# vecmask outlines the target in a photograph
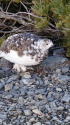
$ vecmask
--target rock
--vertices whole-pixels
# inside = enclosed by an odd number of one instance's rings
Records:
[[[60,120],[55,116],[53,116],[53,119],[52,117],[51,121],[55,121],[59,123],[60,124],[63,122]]]
[[[4,87],[4,83],[1,83],[0,81],[0,90]]]
[[[62,73],[65,73],[69,71],[69,67],[63,67],[62,69]]]
[[[33,113],[37,114],[41,116],[45,116],[44,115],[39,109],[33,109],[33,111],[32,109]]]
[[[22,81],[24,84],[29,86],[33,84],[35,81],[34,79],[24,79],[26,78],[22,79]]]
[[[3,120],[4,119],[0,119],[0,124],[2,124]]]
[[[68,82],[66,81],[70,80],[70,77],[65,75],[60,75],[59,77],[58,75],[58,80],[61,82]]]
[[[70,116],[68,116],[67,115],[66,120],[70,121]]]
[[[62,99],[63,102],[69,102],[70,100],[70,95],[66,92]]]
[[[23,76],[23,78],[31,78],[31,76],[29,72],[25,72]]]
[[[12,89],[13,85],[14,84],[9,84],[11,83],[5,85],[5,91],[8,91]]]
[[[4,95],[3,97],[6,99],[11,99],[13,97],[10,93],[9,95]]]
[[[59,64],[63,63],[68,60],[68,59],[62,56],[56,55],[54,56],[49,56],[43,63],[43,65],[46,65],[48,67],[55,66]]]
[[[60,88],[56,88],[56,91],[61,92],[63,90]]]
[[[9,83],[18,79],[18,75],[12,75],[7,81],[7,83]]]
[[[60,106],[56,108],[58,109],[57,110],[63,111],[62,110],[65,108],[61,106]]]
[[[0,119],[6,120],[5,119],[7,118],[7,114],[6,116],[5,111],[4,113],[0,112]]]
[[[35,118],[32,118],[28,121],[31,123],[35,121]]]
[[[64,48],[59,48],[61,49],[57,49],[53,51],[53,55],[59,55],[63,56],[64,52],[65,54]]]
[[[57,68],[56,71],[57,74],[61,74],[61,69]]]
[[[24,110],[24,114],[27,116],[31,115],[32,114],[31,110]]]
[[[32,125],[28,122],[26,122],[26,125]]]
[[[22,96],[18,98],[18,103],[21,105],[23,105],[24,101],[23,97]]]
[[[50,107],[52,111],[55,111],[57,108],[55,102],[49,102]]]
[[[68,60],[68,59],[62,56],[60,56],[56,54],[55,56],[49,56],[46,60],[42,62],[41,65],[35,66],[35,70],[31,70],[27,68],[29,72],[25,72],[15,73],[8,67],[4,66],[4,68],[0,69],[2,76],[0,76],[0,125],[68,125],[70,122],[70,82],[69,65],[69,61],[67,61],[67,64],[65,61]],[[41,75],[41,71],[44,70],[46,73]],[[51,66],[49,67],[47,69],[47,66]],[[64,64],[61,63],[63,62],[65,62]],[[45,61],[47,62],[45,63],[44,63]],[[0,64],[1,66],[1,62]]]
[[[46,88],[42,89],[39,89],[35,90],[36,95],[37,93],[44,94],[46,90]]]
[[[11,68],[12,68],[12,64],[7,60],[3,58],[1,58],[0,61],[0,69]]]
[[[41,122],[36,122],[38,123],[32,124],[35,125],[42,125]]]

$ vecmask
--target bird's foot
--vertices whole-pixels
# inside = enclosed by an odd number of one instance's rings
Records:
[[[20,68],[24,73],[26,71],[26,67],[25,66],[21,66],[20,64]]]
[[[26,67],[25,66],[17,65],[19,64],[14,64],[13,69],[19,72],[22,70],[24,73],[26,71]]]

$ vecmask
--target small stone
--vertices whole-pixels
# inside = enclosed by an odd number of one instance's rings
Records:
[[[33,113],[37,114],[41,116],[45,116],[44,115],[39,109],[33,109],[33,111],[32,109]]]
[[[32,124],[35,125],[42,125],[41,122],[36,122],[38,123]]]
[[[8,91],[12,89],[13,85],[14,84],[6,84],[5,87],[5,91]]]
[[[56,88],[56,91],[61,92],[63,90],[60,88]]]
[[[66,82],[66,81],[70,80],[70,77],[65,75],[59,75],[58,80],[59,81],[62,83],[62,82]]]
[[[31,79],[24,79],[26,78],[22,79],[22,81],[24,84],[29,86],[35,82],[35,80]]]
[[[35,118],[32,118],[28,121],[31,123],[35,121]]]
[[[56,108],[58,109],[56,110],[61,110],[61,111],[65,108],[61,106],[60,106]]]
[[[51,112],[51,109],[47,103],[45,106],[47,111],[50,112]]]
[[[35,94],[36,93],[44,94],[46,90],[46,88],[42,89],[39,89],[35,90]]]
[[[52,111],[57,109],[55,102],[49,102],[50,106]]]
[[[25,72],[23,76],[25,78],[31,78],[31,76],[29,72]]]
[[[4,84],[0,82],[0,91],[4,86]]]
[[[26,125],[32,125],[28,122],[26,122]]]
[[[3,113],[0,112],[0,119],[4,119],[4,121],[7,117],[7,115]]]
[[[62,123],[61,119],[60,121],[56,116],[52,116],[54,117],[50,120],[53,121],[57,121],[58,123]]]
[[[70,116],[67,116],[65,120],[63,121],[66,122],[70,121]]]
[[[56,69],[56,73],[58,74],[61,74],[61,69]]]
[[[44,100],[47,98],[45,97],[41,94],[39,94],[34,96],[39,99]]]
[[[7,83],[12,83],[10,82],[14,81],[18,79],[18,75],[12,75],[7,81]]]
[[[63,67],[62,69],[62,73],[65,73],[69,71],[69,67]]]
[[[27,116],[31,115],[32,114],[31,110],[24,110],[24,114]]]
[[[67,120],[69,121],[70,120],[70,116],[67,116],[66,119]]]
[[[12,97],[12,95],[10,94],[8,95],[7,95],[2,96],[6,99],[11,99]]]
[[[0,123],[4,122],[2,121],[4,120],[0,119]]]
[[[22,96],[18,98],[18,103],[21,105],[23,105],[24,101],[23,97]]]
[[[67,93],[66,92],[62,99],[63,102],[69,102],[70,100],[70,95]]]

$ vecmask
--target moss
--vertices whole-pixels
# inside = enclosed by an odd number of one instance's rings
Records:
[[[1,39],[0,37],[0,47],[1,45],[6,38],[4,35]]]

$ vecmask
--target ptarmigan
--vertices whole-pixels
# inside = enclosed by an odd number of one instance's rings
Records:
[[[26,67],[29,66],[38,65],[48,53],[48,49],[52,46],[53,46],[53,44],[51,40],[49,39],[42,39],[38,36],[34,34],[28,33],[18,33],[20,34],[16,34],[9,37],[3,42],[0,48],[0,57],[6,58],[5,59],[10,61],[10,62],[14,63],[14,64],[13,68],[17,70],[19,73],[21,70],[26,71]]]

